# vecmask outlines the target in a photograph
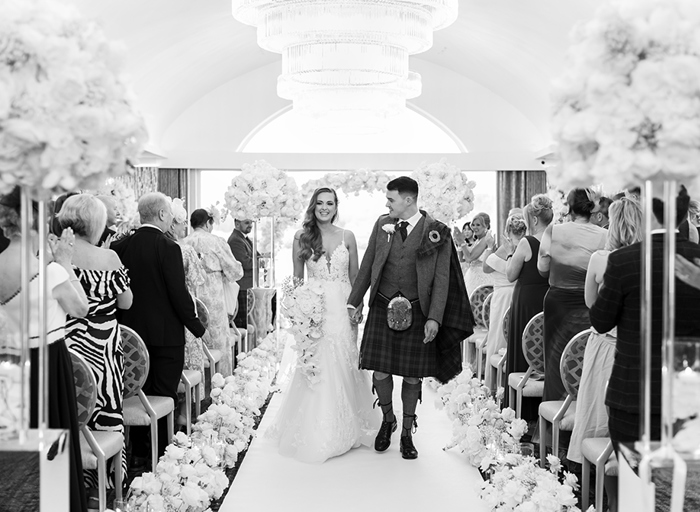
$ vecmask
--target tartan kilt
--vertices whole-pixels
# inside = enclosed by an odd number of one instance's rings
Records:
[[[412,304],[412,325],[406,331],[395,331],[389,328],[387,321],[387,308],[388,302],[382,295],[377,294],[370,308],[364,331],[360,352],[360,369],[379,371],[393,375],[421,378],[436,375],[436,342],[424,343],[424,327],[427,319],[423,313],[418,302]]]

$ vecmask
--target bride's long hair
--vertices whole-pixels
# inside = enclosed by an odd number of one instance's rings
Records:
[[[317,261],[324,253],[321,233],[317,221],[315,213],[316,203],[319,195],[323,193],[331,193],[334,197],[336,207],[336,211],[330,223],[334,223],[338,215],[338,198],[334,189],[327,187],[322,187],[315,190],[311,197],[310,201],[305,214],[305,218],[302,225],[303,231],[299,239],[301,250],[298,257],[304,262],[313,256],[313,261]]]

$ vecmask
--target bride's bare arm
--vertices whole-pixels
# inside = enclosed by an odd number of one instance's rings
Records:
[[[354,235],[351,231],[347,230],[345,232],[345,238],[347,245],[349,253],[349,278],[351,285],[355,283],[354,282],[359,270],[358,253],[356,240]]]
[[[300,230],[295,233],[293,244],[293,250],[292,254],[293,262],[293,274],[296,279],[303,281],[304,277],[304,262],[298,257],[301,251],[300,240],[300,236],[303,230]]]

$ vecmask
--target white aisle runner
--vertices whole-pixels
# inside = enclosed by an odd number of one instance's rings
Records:
[[[317,465],[303,463],[278,455],[275,441],[265,438],[264,433],[276,415],[281,403],[281,394],[275,394],[258,429],[258,436],[253,441],[221,508],[221,512],[297,510],[308,512],[355,512],[359,511],[382,512],[424,512],[432,510],[468,510],[472,512],[486,512],[487,508],[478,498],[478,488],[482,480],[476,468],[471,467],[464,456],[455,449],[446,452],[441,449],[450,440],[451,424],[444,411],[435,409],[436,392],[424,385],[423,393],[424,399],[417,409],[419,427],[414,439],[419,456],[418,460],[403,460],[399,452],[399,429],[393,434],[391,447],[384,453],[376,453],[373,449],[361,447]],[[395,379],[394,404],[400,405],[400,379]]]

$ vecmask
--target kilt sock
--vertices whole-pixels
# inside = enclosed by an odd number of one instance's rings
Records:
[[[422,399],[421,388],[422,384],[420,381],[417,383],[409,383],[404,378],[402,385],[401,397],[403,406],[403,419],[401,436],[411,436],[413,427],[417,427],[416,417],[415,413],[418,401]]]
[[[393,422],[395,417],[393,411],[392,397],[393,391],[393,379],[391,375],[389,375],[383,379],[378,379],[375,372],[373,375],[373,387],[377,394],[379,404],[382,410],[383,416],[383,420],[389,422]]]

